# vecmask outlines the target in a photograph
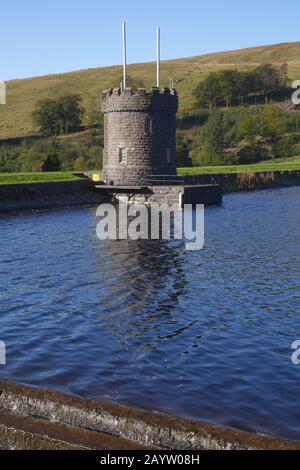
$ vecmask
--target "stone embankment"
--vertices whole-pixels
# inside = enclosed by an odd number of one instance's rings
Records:
[[[104,196],[97,191],[92,183],[87,179],[81,179],[77,181],[73,181],[46,183],[14,184],[0,185],[0,214],[4,213],[35,210],[48,209],[71,206],[95,204],[99,204],[104,201]]]
[[[133,450],[142,449],[201,450],[300,450],[300,444],[260,435],[237,431],[223,427],[206,423],[177,418],[162,413],[146,411],[121,405],[111,404],[103,401],[91,400],[44,390],[31,388],[0,381],[0,447],[8,449],[70,449]]]

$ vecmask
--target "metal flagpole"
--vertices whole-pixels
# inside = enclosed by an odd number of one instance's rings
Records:
[[[157,87],[160,88],[160,27],[157,27]]]
[[[123,20],[122,24],[123,42],[123,84],[124,90],[126,87],[126,74],[127,60],[126,41],[126,24]]]

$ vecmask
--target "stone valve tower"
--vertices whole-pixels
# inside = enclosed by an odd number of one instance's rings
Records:
[[[149,91],[143,88],[138,88],[135,92],[126,86],[126,27],[123,21],[123,83],[119,87],[102,93],[102,110],[104,114],[104,143],[102,180],[108,185],[128,185],[138,186],[144,183],[148,184],[166,175],[176,175],[176,114],[178,110],[178,99],[176,91],[168,88],[160,89],[160,28],[157,28],[157,77],[156,86]]]
[[[106,184],[115,185],[137,185],[153,180],[158,182],[162,175],[176,175],[176,115],[178,108],[178,99],[176,91],[165,88],[161,91],[156,87],[150,91],[140,88],[135,92],[128,88],[116,88],[102,94],[102,110],[104,114],[104,138],[103,169],[102,178]]]
[[[100,181],[96,188],[108,197],[124,202],[149,204],[156,203],[177,204],[182,207],[186,204],[220,204],[222,200],[222,186],[213,184],[205,184],[202,175],[188,177],[176,176],[176,114],[178,110],[178,97],[174,88],[160,88],[160,28],[157,28],[157,74],[156,85],[150,89],[140,88],[134,90],[127,86],[126,45],[126,27],[123,21],[123,80],[119,87],[103,92],[101,105],[104,116],[104,135],[103,168],[100,178],[98,173],[92,181]]]

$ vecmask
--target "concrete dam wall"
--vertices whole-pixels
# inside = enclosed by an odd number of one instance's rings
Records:
[[[227,193],[232,192],[245,191],[281,187],[285,187],[295,185],[300,185],[300,170],[292,170],[288,171],[275,171],[253,172],[230,173],[220,174],[203,174],[187,176],[184,176],[184,183],[188,185],[191,184],[218,184],[223,187],[223,191]]]
[[[62,182],[44,183],[16,184],[0,185],[0,213],[45,209],[60,207],[89,204],[99,204],[105,200],[103,194],[99,193],[88,179],[81,179],[83,180]]]

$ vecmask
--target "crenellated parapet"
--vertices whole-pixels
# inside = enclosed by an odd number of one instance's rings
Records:
[[[164,88],[162,91],[158,88],[152,88],[151,90],[147,90],[144,88],[138,88],[136,92],[130,88],[126,88],[122,90],[119,88],[115,88],[102,93],[102,110],[104,113],[125,111],[126,112],[150,112],[161,111],[177,113],[178,109],[178,97],[175,89]]]

